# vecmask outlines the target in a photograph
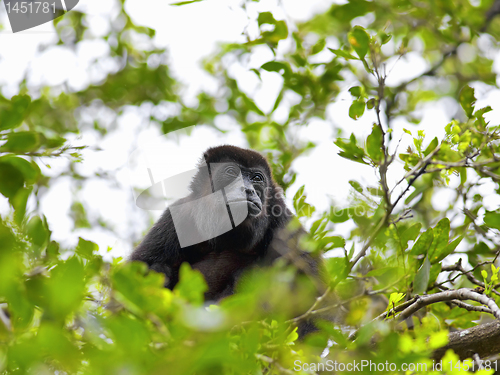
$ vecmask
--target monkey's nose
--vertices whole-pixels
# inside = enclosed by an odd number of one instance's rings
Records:
[[[242,192],[244,192],[248,194],[252,194],[253,193],[253,189],[249,188],[245,186],[241,186],[240,188]]]

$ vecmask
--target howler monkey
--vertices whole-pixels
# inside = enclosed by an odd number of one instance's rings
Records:
[[[273,179],[269,165],[264,157],[257,152],[233,146],[225,145],[207,149],[190,184],[190,194],[170,205],[133,253],[130,259],[146,262],[150,269],[164,273],[167,277],[166,287],[172,289],[178,281],[178,274],[181,263],[186,262],[203,274],[208,286],[205,296],[206,300],[218,300],[233,293],[235,285],[243,270],[255,265],[272,263],[273,259],[289,255],[282,241],[280,245],[274,245],[279,241],[277,233],[285,228],[293,216],[285,204],[282,190]],[[293,261],[298,260],[313,273],[317,273],[317,260],[300,251]]]

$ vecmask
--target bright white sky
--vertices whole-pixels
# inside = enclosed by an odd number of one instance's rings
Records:
[[[92,175],[92,171],[118,171],[116,187],[97,179],[91,179],[80,192],[72,189],[68,177],[56,177],[67,160],[50,160],[51,169],[43,168],[44,173],[55,177],[53,185],[42,201],[42,211],[47,217],[55,239],[68,247],[76,244],[78,236],[97,242],[102,250],[113,246],[112,255],[127,255],[132,250],[132,241],[137,240],[149,225],[143,212],[133,205],[127,162],[133,149],[137,146],[143,149],[160,136],[160,132],[143,121],[140,110],[129,109],[119,118],[120,130],[101,141],[90,131],[73,140],[74,144],[98,146],[104,151],[84,153],[84,163],[77,168],[84,175]],[[276,18],[295,21],[308,19],[313,14],[328,9],[332,2],[324,0],[289,0],[283,1],[267,0],[248,4],[248,13],[243,12],[234,0],[208,0],[180,7],[170,6],[170,0],[127,0],[126,9],[135,22],[156,29],[156,46],[166,46],[169,52],[169,66],[174,76],[184,83],[186,100],[193,97],[200,89],[212,91],[216,88],[215,83],[200,67],[200,60],[211,53],[219,42],[243,41],[242,31],[256,32],[254,21],[260,11],[272,11]],[[89,67],[93,59],[105,56],[109,48],[103,41],[85,41],[73,52],[55,45],[41,52],[40,47],[55,40],[56,35],[50,23],[14,35],[10,30],[3,4],[0,8],[0,23],[6,27],[0,34],[0,83],[3,95],[9,97],[17,93],[19,83],[28,69],[28,83],[32,88],[43,84],[58,85],[66,82],[71,89],[81,89],[105,76],[105,70],[113,66],[104,64],[101,68]],[[307,200],[321,210],[328,208],[332,199],[343,207],[349,195],[349,180],[354,179],[364,185],[376,186],[377,176],[372,168],[340,158],[333,143],[334,136],[331,121],[313,120],[307,126],[296,130],[298,139],[314,141],[319,145],[309,154],[297,160],[292,167],[298,172],[297,181],[287,194],[290,199],[300,186],[306,184]],[[244,138],[237,130],[223,137],[209,128],[196,128],[191,137],[182,139],[179,145],[167,141],[168,147],[178,147],[181,159],[196,161],[206,147],[224,143],[246,146]],[[278,73],[263,73],[263,83],[259,83],[253,74],[248,73],[248,67],[234,66],[230,71],[242,87],[264,111],[274,102],[282,81]],[[373,111],[367,111],[361,120],[355,121],[348,117],[348,109],[352,99],[346,90],[354,83],[347,81],[344,91],[328,109],[329,118],[336,125],[360,135],[368,135],[375,117]],[[95,217],[99,214],[123,236],[118,238],[112,233],[99,228],[74,231],[68,215],[72,195],[91,205],[89,215]],[[81,0],[76,8],[87,13],[92,31],[96,36],[105,33],[108,26],[106,15],[117,13],[113,0]],[[429,141],[435,136],[442,137],[444,125],[450,121],[452,100],[442,100],[431,108],[426,109],[419,129],[424,129]],[[411,53],[398,62],[389,63],[388,71],[392,68],[387,84],[393,85],[417,75],[428,67],[416,54]],[[480,106],[490,105],[495,110],[487,115],[494,124],[500,123],[500,90],[487,91],[484,86],[475,86]],[[250,61],[250,67],[257,67],[274,58],[264,46]],[[484,202],[490,210],[500,207],[500,198],[492,193]],[[444,190],[433,202],[437,208],[445,207],[450,193]],[[401,123],[394,132],[394,139],[400,139],[403,125],[416,133],[416,127]],[[400,178],[402,170],[399,164],[389,176],[392,183]],[[404,150],[411,139],[405,136],[398,150]],[[0,200],[0,213],[8,210],[7,202]],[[500,73],[500,59],[497,53],[495,64],[495,71]],[[221,123],[221,128],[236,129],[233,123]],[[134,180],[134,185],[147,186],[147,180]],[[486,191],[492,192],[491,186],[485,186]],[[340,226],[339,235],[346,230]]]

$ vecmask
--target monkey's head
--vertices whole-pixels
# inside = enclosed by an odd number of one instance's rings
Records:
[[[204,154],[205,161],[209,165],[211,173],[215,191],[224,189],[225,196],[227,204],[233,209],[240,210],[244,212],[248,211],[249,217],[255,217],[263,214],[266,202],[267,194],[271,179],[271,173],[266,160],[259,154],[253,151],[241,149],[233,146],[223,146],[210,149]]]
[[[271,171],[268,163],[264,157],[255,151],[243,149],[235,146],[224,145],[208,149],[204,154],[197,173],[190,186],[192,191],[191,199],[203,199],[203,204],[197,204],[198,209],[191,211],[195,218],[196,226],[203,235],[213,238],[225,232],[225,238],[238,236],[244,238],[251,238],[249,245],[254,246],[256,242],[261,241],[269,228],[277,226],[278,222],[282,222],[289,213],[284,203],[281,190],[272,179]]]
[[[219,192],[227,205],[239,216],[239,212],[245,215],[245,219],[265,214],[266,201],[269,197],[270,189],[273,185],[270,168],[265,158],[255,151],[242,149],[234,146],[225,145],[211,148],[205,152],[199,166],[199,171],[191,183],[191,189],[194,196],[200,197]],[[234,220],[240,222],[242,220]]]

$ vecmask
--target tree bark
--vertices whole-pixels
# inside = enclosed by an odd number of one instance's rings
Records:
[[[479,325],[471,328],[449,333],[449,343],[441,348],[435,350],[431,359],[440,360],[448,349],[452,349],[459,356],[461,360],[472,357],[472,355],[476,353],[482,358],[488,357],[500,353],[500,319],[492,322]]]

